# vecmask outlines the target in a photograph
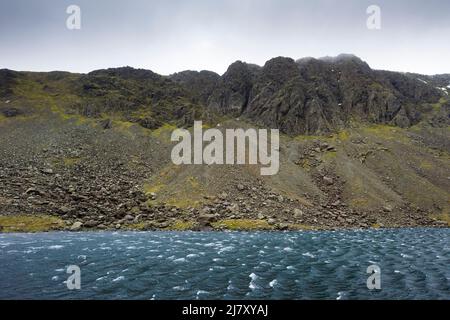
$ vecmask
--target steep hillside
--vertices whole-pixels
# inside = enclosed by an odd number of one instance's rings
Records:
[[[261,68],[238,62],[232,65],[224,75],[217,88],[208,101],[208,106],[237,116],[241,115],[264,126],[276,127],[288,134],[318,134],[332,132],[346,127],[352,121],[391,124],[407,127],[419,122],[422,111],[422,103],[436,103],[441,95],[438,89],[419,80],[397,73],[371,70],[369,66],[358,58],[350,55],[342,55],[335,58],[326,58],[318,60],[310,58],[296,61],[289,58],[276,58],[269,61]]]
[[[95,71],[88,74],[73,74],[65,72],[35,73],[0,70],[0,214],[14,219],[14,224],[0,225],[0,231],[33,230],[22,215],[34,215],[50,221],[44,228],[91,229],[327,229],[356,227],[447,226],[450,221],[450,141],[449,136],[450,104],[446,87],[450,86],[449,75],[428,76],[372,70],[366,63],[351,55],[342,55],[335,58],[293,60],[279,57],[271,60],[261,67],[238,61],[232,64],[223,76],[207,71],[186,71],[165,77],[146,70],[139,70],[128,67]],[[281,128],[280,169],[278,175],[262,177],[256,165],[202,165],[174,166],[170,159],[171,148],[170,135],[176,127],[191,127],[194,120],[203,120],[205,126],[220,128]]]

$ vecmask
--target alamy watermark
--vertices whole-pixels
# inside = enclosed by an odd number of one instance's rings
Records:
[[[381,8],[377,5],[371,5],[367,8],[366,12],[369,16],[366,21],[366,25],[369,30],[380,30],[381,28]]]
[[[67,269],[67,274],[70,274],[66,282],[67,288],[70,290],[80,290],[81,288],[81,270],[79,266],[75,265],[69,265]]]
[[[67,7],[66,12],[69,16],[66,21],[66,25],[67,29],[72,30],[80,30],[81,28],[81,9],[79,6],[75,5],[71,5]]]
[[[366,272],[371,275],[367,278],[367,288],[370,290],[381,290],[381,268],[377,265],[371,265],[367,268]]]
[[[203,130],[202,121],[194,121],[193,136],[190,131],[183,129],[178,129],[174,130],[171,136],[171,141],[176,142],[180,142],[172,148],[171,158],[173,163],[177,165],[186,164],[204,164],[208,165],[239,164],[237,165],[247,164],[254,165],[261,164],[260,175],[274,175],[278,173],[279,169],[279,129],[270,129],[270,144],[268,141],[268,129],[225,129],[225,136],[220,129],[211,129]]]

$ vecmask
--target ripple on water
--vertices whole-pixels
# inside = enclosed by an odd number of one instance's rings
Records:
[[[112,280],[112,282],[117,282],[125,280],[125,277],[124,276],[120,276]]]
[[[122,232],[84,233],[75,235],[63,232],[57,233],[13,236],[0,235],[0,264],[2,271],[10,276],[0,278],[0,298],[58,298],[67,297],[67,289],[60,283],[66,278],[64,266],[79,264],[82,269],[84,288],[76,298],[102,298],[129,297],[141,299],[211,299],[220,298],[243,299],[277,298],[290,299],[428,299],[432,298],[449,299],[450,231],[446,229],[400,229],[394,230],[344,231],[335,232],[229,233],[204,232],[194,233],[149,232],[135,233]],[[381,267],[383,276],[382,292],[368,291],[366,285],[367,267],[375,263]],[[22,278],[24,274],[32,278],[33,287],[43,287],[40,294],[33,294],[28,281],[13,281]]]
[[[52,245],[47,248],[49,249],[56,250],[60,249],[62,249],[65,247],[62,245]]]

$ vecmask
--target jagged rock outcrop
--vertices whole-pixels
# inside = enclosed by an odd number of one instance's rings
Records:
[[[15,83],[15,81],[17,74],[15,71],[13,71],[6,69],[0,69],[0,97],[7,97],[12,94],[12,88]]]
[[[82,102],[73,108],[81,112],[83,116],[94,117],[106,112],[119,112],[125,115],[127,120],[138,123],[147,129],[155,129],[166,123],[173,122],[180,126],[184,126],[190,124],[205,111],[199,97],[200,93],[190,90],[194,85],[188,81],[189,86],[185,87],[170,78],[159,75],[151,71],[126,67],[94,71],[86,75],[81,76],[76,94],[82,97]]]
[[[177,83],[182,85],[185,89],[198,98],[193,101],[206,105],[208,99],[211,95],[219,82],[221,77],[216,73],[209,71],[183,71],[169,76],[169,79]]]
[[[421,117],[421,104],[439,101],[441,93],[433,86],[405,74],[393,72],[372,70],[367,63],[352,55],[341,55],[337,57],[326,57],[321,59],[307,58],[296,61],[290,58],[280,57],[269,60],[262,68],[239,61],[232,64],[218,82],[214,82],[215,89],[207,100],[209,108],[235,116],[243,116],[261,125],[277,128],[288,134],[314,134],[330,132],[344,127],[352,120],[376,123],[388,123],[404,127],[417,123]]]
[[[248,104],[252,88],[257,77],[260,71],[260,67],[239,61],[238,61],[230,65],[226,73],[222,76],[215,89],[212,93],[207,102],[208,107],[213,109],[222,113],[230,113],[236,115],[238,115],[242,113]]]

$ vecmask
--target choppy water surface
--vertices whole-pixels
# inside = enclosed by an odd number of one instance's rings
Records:
[[[250,233],[188,232],[113,232],[89,233],[5,234],[0,234],[0,299],[225,299],[450,299],[450,229],[401,229],[395,230],[344,231],[328,232],[254,232]],[[367,267],[374,264],[381,267],[381,291],[371,291],[367,289]],[[68,265],[78,265],[81,269],[81,290],[68,290],[65,282],[69,276],[66,272]]]

